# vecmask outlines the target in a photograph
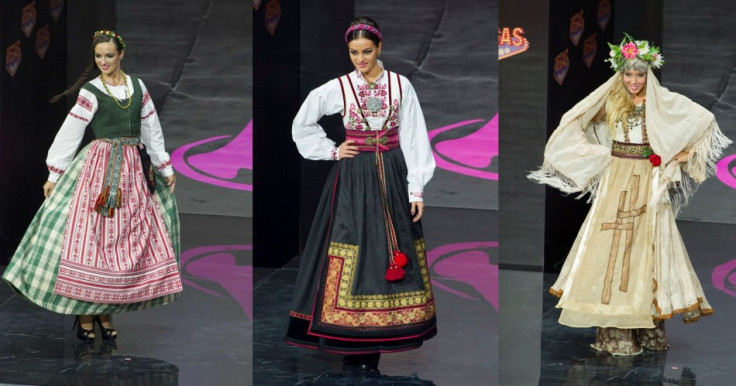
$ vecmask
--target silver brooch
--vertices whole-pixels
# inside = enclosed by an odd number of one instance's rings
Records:
[[[378,112],[380,110],[382,106],[382,102],[380,98],[376,97],[372,97],[367,100],[366,105],[369,110],[374,113]]]

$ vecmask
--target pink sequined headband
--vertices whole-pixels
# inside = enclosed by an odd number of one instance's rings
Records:
[[[379,41],[382,41],[382,35],[380,31],[376,28],[367,24],[357,24],[350,26],[347,30],[345,34],[345,42],[348,43],[348,37],[351,32],[358,30],[364,30],[372,33],[378,37]]]

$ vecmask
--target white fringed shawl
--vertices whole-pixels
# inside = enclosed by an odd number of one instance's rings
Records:
[[[720,130],[712,113],[686,97],[662,87],[650,69],[647,76],[646,99],[646,128],[651,148],[664,161],[653,174],[653,193],[649,204],[671,200],[675,214],[686,203],[696,187],[715,171],[715,164],[723,151],[731,142]],[[605,104],[607,97],[617,82],[622,82],[621,73],[617,72],[606,82],[578,103],[562,117],[560,124],[549,139],[545,149],[543,165],[540,169],[529,174],[528,178],[538,183],[547,184],[567,193],[580,193],[579,198],[589,192],[591,201],[595,196],[600,178],[611,159],[610,135],[603,141],[598,141],[592,120]],[[682,150],[691,150],[689,161],[681,166],[674,162],[668,162]],[[694,184],[686,178],[680,178],[680,170],[685,171]],[[673,195],[664,194],[669,189]]]

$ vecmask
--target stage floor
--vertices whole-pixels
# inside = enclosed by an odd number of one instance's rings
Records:
[[[288,311],[298,270],[296,258],[280,269],[256,268],[254,291],[254,385],[260,385],[433,385],[496,385],[498,376],[497,285],[497,211],[436,208],[428,208],[423,223],[428,258],[437,306],[438,335],[416,350],[382,355],[379,367],[382,373],[381,377],[360,379],[352,378],[342,372],[342,356],[285,345],[282,340]]]
[[[673,385],[729,385],[736,379],[736,369],[733,365],[733,353],[734,341],[731,331],[736,322],[736,261],[733,256],[736,245],[736,225],[690,222],[678,222],[679,227],[706,296],[715,311],[714,315],[703,318],[696,323],[685,325],[679,315],[666,322],[667,338],[672,348],[665,352],[646,351],[639,356],[629,357],[616,357],[592,350],[589,346],[595,339],[595,328],[579,329],[571,328],[558,324],[560,310],[554,307],[557,299],[546,292],[558,276],[554,274],[503,270],[501,274],[502,311],[501,328],[501,384],[510,385]]]
[[[0,384],[35,385],[181,385],[251,385],[252,359],[251,291],[252,276],[251,257],[251,220],[247,218],[181,214],[183,296],[180,301],[161,307],[113,316],[120,337],[113,343],[103,342],[98,335],[93,345],[79,341],[72,330],[73,317],[53,313],[25,301],[4,282],[0,286],[0,365]]]

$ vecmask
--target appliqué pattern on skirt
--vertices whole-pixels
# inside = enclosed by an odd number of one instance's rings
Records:
[[[623,292],[628,292],[628,285],[630,269],[631,250],[634,230],[634,219],[643,214],[646,210],[646,204],[636,208],[638,199],[640,175],[633,175],[632,180],[631,195],[628,209],[624,208],[626,207],[627,190],[620,191],[617,214],[615,222],[601,223],[601,231],[613,230],[613,239],[606,274],[604,279],[604,283],[601,303],[605,304],[609,304],[611,296],[613,277],[613,272],[619,253],[619,247],[622,230],[625,234],[625,239],[621,279],[619,290]]]
[[[82,170],[72,199],[64,237],[64,245],[54,293],[59,295],[90,302],[119,303],[138,302],[181,291],[182,285],[179,277],[176,259],[171,242],[156,202],[149,193],[138,158],[138,149],[134,146],[124,146],[124,159],[120,177],[120,187],[122,194],[122,206],[112,218],[103,217],[93,211],[94,199],[103,188],[106,167],[111,145],[97,140],[92,146]]]

